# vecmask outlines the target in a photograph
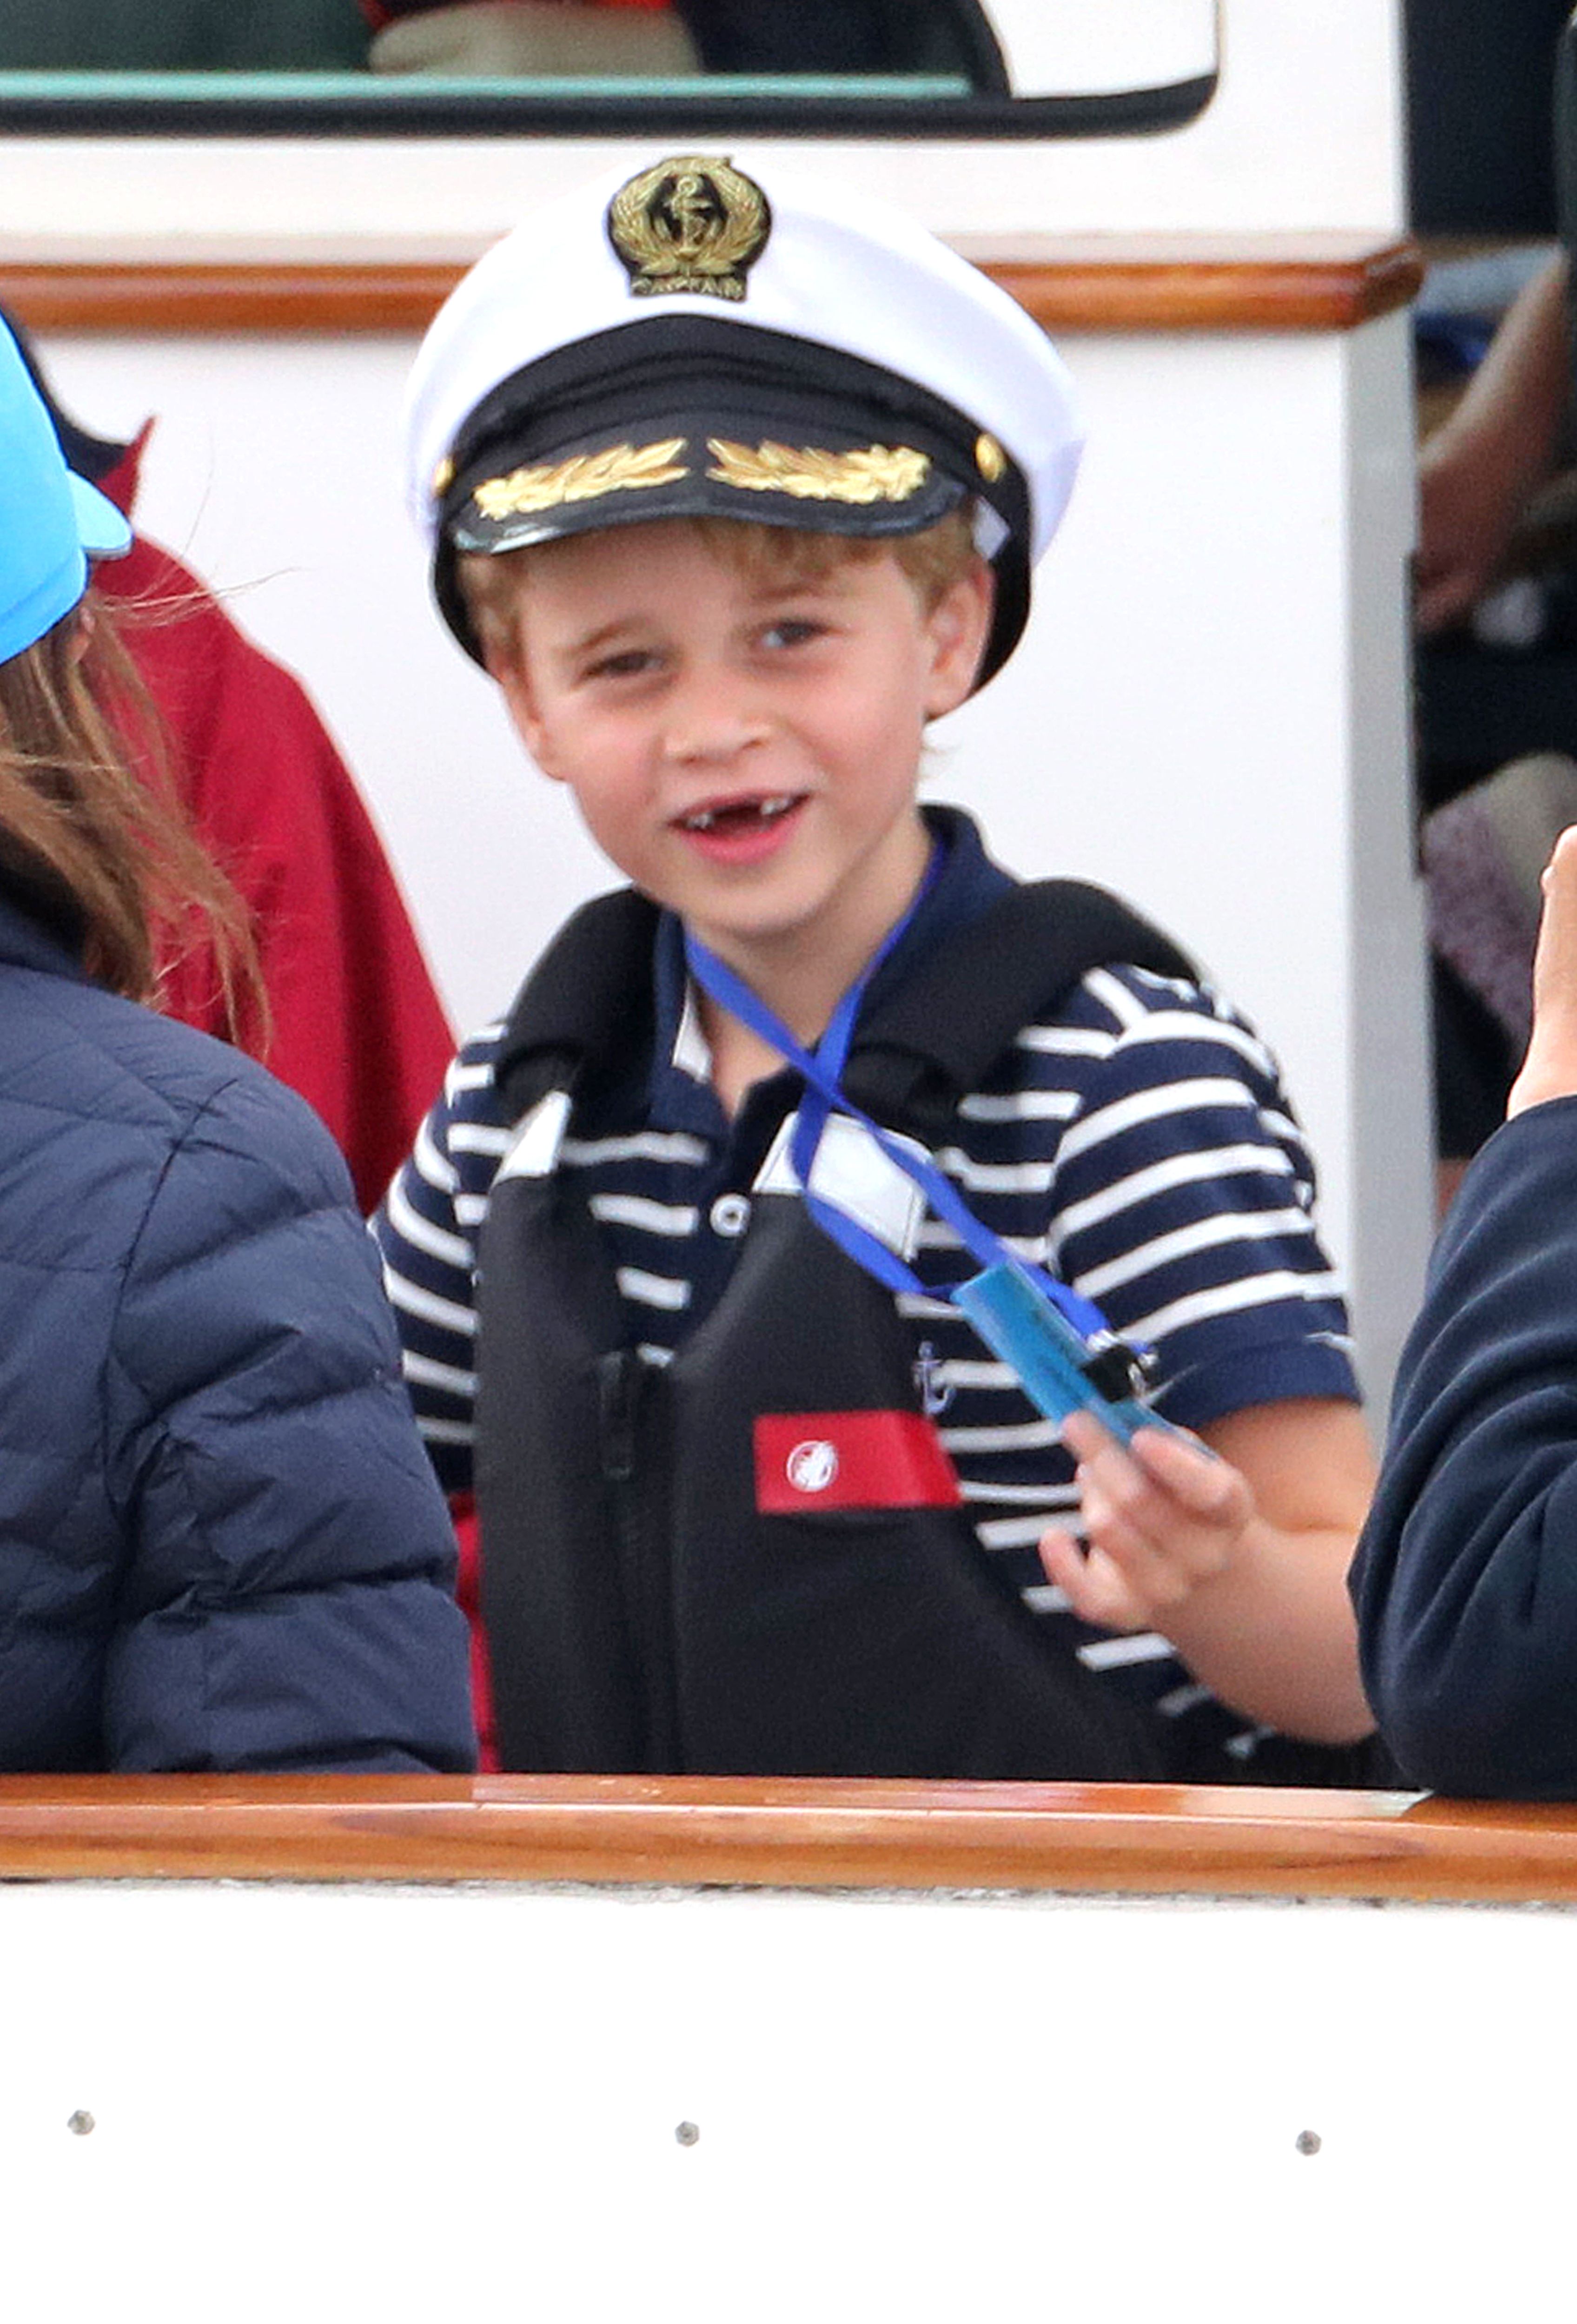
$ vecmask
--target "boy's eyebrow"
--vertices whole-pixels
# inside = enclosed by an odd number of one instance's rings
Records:
[[[752,608],[757,611],[807,596],[832,598],[847,593],[843,566],[821,574],[771,575],[752,585],[751,597]],[[644,611],[619,614],[557,647],[554,651],[564,659],[575,659],[595,652],[613,641],[642,627],[651,618]]]
[[[614,639],[641,625],[643,616],[622,614],[560,644],[554,650],[562,659],[574,659],[596,650]]]
[[[847,594],[846,567],[840,566],[821,573],[774,576],[761,580],[753,589],[754,602],[762,604],[808,595],[831,596]]]

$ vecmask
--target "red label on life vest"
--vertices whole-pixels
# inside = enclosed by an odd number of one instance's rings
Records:
[[[753,1424],[757,1511],[765,1514],[803,1514],[816,1509],[889,1508],[958,1506],[962,1499],[955,1472],[932,1424],[920,1414],[893,1410],[760,1416]]]

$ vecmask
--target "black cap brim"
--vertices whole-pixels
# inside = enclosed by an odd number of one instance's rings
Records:
[[[879,540],[926,530],[969,499],[990,506],[998,606],[980,682],[1001,664],[1021,631],[1028,604],[1028,495],[1018,470],[964,416],[912,383],[839,352],[797,342],[788,352],[777,334],[672,316],[577,342],[504,381],[470,416],[442,484],[434,589],[447,623],[473,658],[482,659],[454,570],[456,553],[495,555],[590,530],[671,518],[717,517]]]

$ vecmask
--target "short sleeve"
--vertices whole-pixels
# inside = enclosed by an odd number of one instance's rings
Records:
[[[1247,1406],[1305,1397],[1358,1397],[1343,1287],[1316,1231],[1314,1168],[1274,1058],[1247,1023],[1209,991],[1130,970],[1099,970],[1087,979],[1071,1020],[1103,1028],[1075,1075],[1075,1099],[1057,1148],[1050,1254],[1059,1272],[1101,1308],[1113,1327],[1155,1351],[1155,1403],[1170,1418],[1195,1428]]]

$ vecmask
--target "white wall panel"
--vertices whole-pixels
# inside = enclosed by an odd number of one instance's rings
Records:
[[[199,2324],[464,2316],[702,2324],[1098,2316],[1111,2324],[1267,2316],[1279,2324],[1459,2324],[1566,2312],[1570,2259],[1566,2202],[1577,2155],[1571,2108],[1570,1913],[1396,1905],[698,1892],[46,1886],[0,1891],[0,1942],[16,1995],[0,2096],[7,2312]]]

